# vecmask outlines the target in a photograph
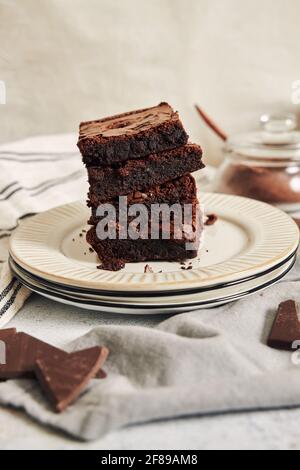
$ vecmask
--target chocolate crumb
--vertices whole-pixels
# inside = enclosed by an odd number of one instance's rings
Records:
[[[79,237],[83,237],[83,234],[81,233],[79,233]]]
[[[75,238],[73,238],[72,241],[75,242]]]
[[[89,247],[89,252],[92,253],[94,252],[93,248]]]
[[[102,270],[114,271],[118,271],[124,268],[125,267],[125,263],[122,260],[118,259],[113,259],[111,260],[105,260],[101,265],[97,266],[97,269]]]
[[[151,266],[147,264],[148,265],[145,265],[144,269],[144,273],[152,273],[154,272]]]
[[[193,269],[193,266],[191,265],[187,266],[182,266],[181,269],[184,270],[189,270]]]
[[[215,224],[217,222],[218,218],[216,214],[208,214],[205,223],[206,226],[211,226]]]

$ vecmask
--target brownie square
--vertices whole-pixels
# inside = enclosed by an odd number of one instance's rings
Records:
[[[137,159],[142,158],[150,154],[172,149],[187,143],[188,137],[180,120],[178,113],[174,111],[170,105],[166,103],[160,103],[158,106],[125,113],[102,119],[93,121],[84,122],[80,124],[78,146],[81,152],[83,158],[83,162],[88,166],[99,165],[103,166],[123,162],[129,159]]]
[[[115,167],[111,166],[103,167],[88,167],[88,176],[90,187],[89,196],[89,201],[93,206],[97,203],[106,201],[117,196],[130,194],[135,191],[144,191],[154,186],[160,185],[205,167],[202,161],[202,150],[198,145],[192,144],[187,145],[174,149],[151,155],[145,158],[137,160],[129,160]]]
[[[191,204],[197,196],[197,190],[195,180],[192,175],[189,174],[163,184],[155,186],[144,192],[139,191],[135,191],[127,195],[127,203],[128,207],[137,204],[144,204],[149,212],[152,204],[167,204],[170,206],[177,203],[184,204]],[[89,223],[91,225],[96,224],[99,220],[96,214],[98,207],[102,202],[94,199],[93,204],[90,200],[87,205],[91,207],[92,213]],[[113,205],[115,208],[118,215],[119,212],[119,198],[118,196],[105,202]]]
[[[196,194],[196,187],[194,179],[191,175],[187,175],[173,182],[168,183],[160,187],[153,188],[143,196],[137,195],[137,202],[143,204],[147,210],[145,224],[138,227],[137,235],[134,239],[127,236],[123,237],[122,233],[127,234],[129,227],[135,220],[135,216],[123,218],[118,206],[119,200],[113,201],[116,209],[116,217],[108,218],[107,213],[103,218],[95,215],[96,208],[92,208],[92,216],[90,220],[92,227],[88,232],[86,237],[87,241],[97,253],[100,260],[102,269],[113,270],[121,269],[128,262],[155,260],[182,260],[196,257],[200,238],[203,228],[203,215]],[[97,225],[103,219],[104,225],[109,224],[114,231],[114,238],[99,239],[96,232]],[[163,219],[159,211],[155,216],[152,211],[153,204],[167,204],[170,211],[168,219]],[[192,218],[186,220],[185,214],[186,204],[190,205]],[[134,193],[128,196],[128,205],[126,209],[126,215],[128,207],[135,203]],[[172,210],[173,204],[176,204],[176,213],[180,216],[179,223]],[[156,232],[156,237],[152,237],[152,229]],[[192,250],[187,243],[194,243]]]
[[[189,230],[181,232],[182,236],[177,238],[174,235],[175,232],[171,232],[169,239],[163,239],[162,235],[162,231],[159,239],[145,238],[139,238],[134,240],[129,238],[125,239],[106,239],[102,240],[98,238],[95,225],[88,231],[86,237],[87,241],[92,247],[97,254],[101,263],[99,268],[106,270],[115,271],[122,269],[127,262],[133,262],[153,260],[182,261],[197,257],[201,233],[203,229],[203,224],[202,219],[197,217],[194,211],[192,226],[193,233]],[[194,243],[193,249],[187,249],[188,243]],[[195,199],[194,206],[199,202]]]

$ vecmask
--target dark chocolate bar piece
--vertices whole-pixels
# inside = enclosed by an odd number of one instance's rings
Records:
[[[172,150],[150,155],[146,159],[130,160],[117,167],[107,167],[103,168],[92,167],[88,168],[89,183],[90,185],[89,198],[90,204],[94,206],[100,202],[105,202],[112,198],[122,195],[126,195],[138,191],[144,191],[154,186],[160,185],[205,167],[202,161],[202,150],[198,145],[191,144]]]
[[[0,379],[9,379],[23,377],[34,377],[35,360],[46,357],[52,357],[53,359],[62,360],[69,356],[74,356],[75,358],[80,351],[69,354],[62,350],[40,340],[25,333],[16,333],[16,329],[11,329],[9,330],[0,330],[0,339],[5,340],[5,353],[6,357],[5,364],[0,364]],[[104,371],[100,371],[97,375],[98,378],[105,378],[106,375]],[[5,337],[4,338],[5,332],[7,332]]]
[[[108,165],[123,162],[129,159],[136,159],[144,157],[152,153],[156,153],[178,147],[187,143],[188,137],[179,118],[178,113],[173,110],[171,106],[166,103],[162,103],[157,106],[150,108],[129,112],[94,121],[82,122],[80,126],[78,146],[82,154],[84,163],[88,166],[95,165]]]
[[[35,360],[46,355],[52,355],[55,357],[61,358],[68,355],[67,353],[59,349],[33,337],[25,333],[17,333],[6,340],[6,364],[0,366],[0,379],[8,379],[22,377],[28,377],[33,375]]]
[[[40,384],[45,394],[54,407],[55,411],[60,412],[64,411],[67,407],[77,399],[80,394],[88,384],[91,379],[95,377],[108,356],[108,349],[104,347],[100,347],[96,346],[89,349],[86,349],[61,359],[54,356],[46,356],[36,361],[35,373]]]
[[[300,321],[299,321],[297,305],[294,300],[289,300],[280,304],[278,310],[277,314],[268,339],[267,344],[270,347],[283,350],[289,350],[289,351],[293,349],[293,343],[296,341],[300,341]]]

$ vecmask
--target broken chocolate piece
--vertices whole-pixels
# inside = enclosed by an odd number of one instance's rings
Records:
[[[45,357],[36,361],[36,365],[35,372],[41,386],[45,393],[57,412],[61,412],[67,408],[71,403],[75,401],[91,379],[95,376],[108,356],[108,349],[104,347],[100,347],[96,346],[89,349],[83,350],[68,356],[61,360],[56,357]]]
[[[100,379],[105,379],[107,377],[107,373],[102,369],[100,369],[97,373],[95,377],[95,378]]]
[[[297,305],[294,300],[289,300],[284,302],[279,305],[278,311],[273,325],[268,339],[267,344],[270,347],[283,350],[293,350],[293,343],[298,340],[300,341],[300,323],[297,309]]]
[[[33,375],[34,365],[36,360],[46,355],[56,357],[59,359],[63,358],[69,354],[59,349],[33,337],[25,333],[18,333],[8,337],[6,341],[6,364],[0,366],[0,379],[7,379],[21,377],[30,377]]]
[[[153,269],[150,265],[146,264],[144,268],[144,273],[152,273],[154,272]]]
[[[101,270],[118,271],[124,268],[125,267],[125,263],[121,260],[120,259],[116,259],[110,258],[112,259],[103,260],[102,264],[97,266],[97,269]]]
[[[205,225],[207,226],[211,226],[215,224],[217,222],[218,218],[216,214],[210,214],[208,215],[207,216],[207,220],[206,218]]]
[[[0,379],[9,379],[21,377],[34,377],[34,372],[35,362],[36,360],[45,356],[61,359],[70,355],[74,355],[76,358],[77,351],[70,354],[62,350],[40,340],[25,333],[17,333],[16,329],[13,328],[0,331],[0,340],[5,341],[6,347],[6,364],[0,364]],[[99,371],[96,378],[105,378],[107,374],[103,371]]]

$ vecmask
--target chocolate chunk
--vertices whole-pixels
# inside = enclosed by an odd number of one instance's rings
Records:
[[[144,273],[152,273],[154,272],[153,269],[150,265],[146,264],[144,268]]]
[[[54,407],[57,412],[61,412],[67,408],[71,403],[75,401],[90,381],[98,372],[106,359],[108,355],[108,350],[104,347],[96,347],[80,351],[75,354],[69,355],[62,359],[58,357],[45,357],[36,361],[35,373],[45,394]]]
[[[107,373],[102,369],[100,369],[97,373],[95,377],[95,378],[100,379],[105,379],[107,377]]]
[[[76,357],[77,352],[69,354],[62,350],[40,340],[25,333],[17,333],[15,328],[10,328],[12,329],[0,330],[0,340],[4,340],[6,344],[6,364],[0,364],[0,379],[9,379],[21,377],[33,377],[34,373],[35,363],[37,359],[50,356],[56,358],[63,358],[73,354]],[[103,371],[99,371],[96,378],[105,378],[107,374]]]
[[[102,264],[97,266],[97,269],[101,270],[118,271],[124,268],[125,267],[125,263],[124,261],[120,259],[110,258],[104,259],[103,257]]]
[[[211,226],[215,224],[217,222],[218,218],[216,214],[211,214],[207,215],[207,218],[205,224],[207,226]]]
[[[294,300],[289,300],[284,302],[279,305],[278,311],[268,339],[267,344],[270,347],[283,350],[292,350],[292,348],[294,341],[300,340],[300,323],[298,315],[297,306]]]
[[[182,265],[181,270],[192,270],[193,268],[193,266],[191,265],[187,265],[189,266],[183,266]]]
[[[24,376],[28,377],[33,375],[34,366],[37,359],[46,355],[59,358],[63,358],[69,354],[59,349],[33,337],[25,333],[17,333],[7,338],[6,345],[6,364],[0,366],[0,379],[6,379],[15,378]]]

